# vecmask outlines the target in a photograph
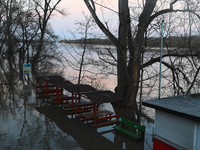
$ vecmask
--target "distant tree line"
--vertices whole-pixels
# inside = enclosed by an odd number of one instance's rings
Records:
[[[182,36],[184,37],[178,36],[170,36],[168,37],[164,37],[164,41],[163,46],[166,47],[171,47],[184,48],[188,48],[190,46],[193,48],[196,48],[200,47],[200,36],[190,36],[192,37],[186,36]],[[148,46],[152,46],[152,47],[156,45],[160,46],[161,39],[159,38],[161,37],[148,37],[146,41],[146,42]],[[189,40],[191,41],[190,45],[189,44]]]
[[[88,38],[87,40],[87,44],[92,44],[107,45],[113,45],[113,43],[108,39],[104,39],[92,38]],[[84,44],[85,39],[83,38],[80,39],[70,40],[63,39],[65,40],[60,40],[59,43],[69,43],[80,44]]]
[[[193,48],[199,48],[200,46],[200,36],[190,36],[192,37],[186,36],[182,36],[184,37],[178,36],[170,36],[168,37],[164,37],[164,41],[163,46],[166,47],[188,48],[190,46]],[[88,38],[87,40],[87,44],[91,44],[108,45],[114,45],[110,39],[106,39],[92,38]],[[146,40],[146,45],[148,45],[150,47],[156,47],[154,46],[160,47],[161,39],[160,37],[148,37]],[[69,43],[80,44],[84,44],[84,38],[80,38],[82,39],[69,40],[65,39],[59,41],[59,43]],[[188,40],[192,40],[191,41],[190,45],[189,44]]]

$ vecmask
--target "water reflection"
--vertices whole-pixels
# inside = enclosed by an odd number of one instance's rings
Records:
[[[5,92],[1,94],[0,119],[0,149],[57,149],[82,149],[73,138],[73,137],[68,135],[58,128],[57,125],[44,115],[40,114],[35,108],[36,106],[35,95],[27,96],[23,97],[22,92],[21,95],[15,94],[10,98],[10,93]],[[17,90],[13,92],[18,93]]]
[[[22,90],[24,87],[17,86],[12,88],[13,89],[12,93],[8,93],[12,91],[7,89],[7,87],[2,87],[5,89],[0,89],[2,91],[0,95],[1,100],[0,109],[0,149],[53,149],[70,149],[74,150],[76,149],[80,150],[84,149],[89,150],[103,150],[101,149],[110,150],[132,149],[139,150],[148,149],[148,150],[152,148],[152,141],[151,136],[152,128],[152,124],[147,122],[146,119],[142,120],[145,125],[147,125],[145,140],[135,141],[128,136],[113,130],[112,126],[104,127],[96,129],[89,126],[76,118],[68,119],[66,112],[54,106],[44,104],[42,99],[36,99],[36,96],[33,90],[27,92]]]

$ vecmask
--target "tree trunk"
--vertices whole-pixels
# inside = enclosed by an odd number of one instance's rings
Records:
[[[127,60],[127,49],[128,49],[127,45],[128,41],[128,37],[130,22],[130,17],[129,13],[128,0],[120,0],[118,1],[119,5],[119,23],[120,21],[119,28],[119,34],[118,38],[119,44],[121,46],[117,47],[117,66],[118,80],[118,84],[117,93],[126,99],[127,98],[127,96],[130,84],[131,81],[129,80],[131,79],[129,73],[128,75]],[[127,106],[125,103],[124,104]],[[124,100],[126,101],[128,100]]]
[[[128,0],[118,0],[119,14],[119,28],[118,39],[116,39],[113,35],[102,23],[97,16],[96,13],[95,5],[93,0],[91,0],[90,4],[88,0],[84,0],[93,17],[101,30],[104,32],[115,45],[117,49],[117,67],[118,81],[118,85],[116,91],[119,95],[125,99],[123,105],[127,107],[133,107],[137,110],[137,106],[136,99],[139,87],[140,72],[141,60],[141,54],[143,49],[144,35],[148,26],[150,22],[150,17],[155,7],[157,0],[146,0],[145,6],[143,11],[141,15],[140,15],[137,34],[136,33],[135,43],[133,43],[133,38],[131,30],[131,26],[130,15],[129,9]],[[127,58],[128,50],[130,56],[128,60]],[[134,46],[132,45],[135,44]]]
[[[32,60],[32,72],[33,76],[37,76],[37,64],[41,53],[43,49],[43,45],[45,33],[46,25],[43,31],[43,28],[41,31],[41,36],[39,42],[39,44],[37,48],[37,51]]]

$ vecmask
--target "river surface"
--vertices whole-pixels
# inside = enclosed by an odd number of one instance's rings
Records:
[[[1,86],[0,103],[0,150],[41,150],[95,150],[130,150],[151,150],[153,146],[152,145],[152,134],[154,126],[152,122],[147,121],[146,119],[142,118],[141,124],[145,124],[146,128],[145,136],[144,140],[135,141],[130,137],[126,135],[113,130],[112,126],[103,127],[96,129],[84,123],[80,120],[69,115],[63,110],[60,109],[53,105],[48,105],[44,103],[44,99],[39,98],[35,95],[34,88],[31,90],[31,94],[26,91],[20,90],[21,88],[17,86],[15,87],[9,92],[5,86]],[[153,118],[154,117],[154,113],[146,108],[144,111],[148,114]]]

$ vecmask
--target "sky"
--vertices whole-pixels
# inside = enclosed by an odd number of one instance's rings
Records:
[[[86,14],[90,14],[88,9],[85,4],[83,0],[63,0],[59,3],[58,8],[64,8],[68,14],[68,16],[63,16],[57,13],[54,13],[50,20],[51,25],[56,35],[59,35],[60,39],[72,39],[74,38],[70,31],[72,31],[76,30],[75,22],[77,21],[81,21],[84,19],[83,12]],[[107,0],[107,3],[109,3],[104,5],[108,5],[115,10],[116,10],[117,6],[117,1],[115,0]],[[105,12],[103,13],[107,13],[113,14],[113,12],[111,12],[108,10],[104,10]]]
[[[55,33],[57,35],[61,38],[58,39],[73,39],[81,38],[80,34],[79,36],[78,34],[76,38],[69,32],[75,32],[77,28],[77,26],[75,26],[75,22],[80,21],[80,22],[84,20],[83,12],[88,15],[90,14],[89,11],[84,2],[84,0],[63,0],[59,3],[58,8],[59,9],[66,9],[66,11],[68,14],[68,16],[63,16],[57,13],[54,13],[54,14],[51,18],[50,22]],[[119,10],[118,9],[118,1],[116,0],[95,0],[99,3],[103,2],[103,5],[115,11],[117,11],[115,12],[105,9],[101,10],[98,6],[96,7],[98,15],[102,21],[103,18],[103,21],[108,23],[109,29],[113,29],[117,27],[115,26],[118,22],[118,15],[116,12]],[[142,2],[142,0],[131,0],[129,1],[132,6],[135,5],[139,6]],[[168,7],[168,1],[166,1]],[[99,32],[101,32],[100,29]],[[163,1],[165,0],[161,0]]]
[[[74,25],[76,21],[76,20],[80,20],[82,16],[81,17],[82,11],[83,11],[88,13],[88,9],[87,11],[85,4],[84,5],[83,0],[64,0],[63,2],[62,0],[58,6],[59,9],[66,9],[66,11],[68,15],[66,16],[62,16],[62,15],[57,13],[52,15],[50,22],[55,33],[57,35],[61,36],[61,38],[65,37],[65,36],[69,36],[69,32],[68,35],[66,35],[67,31],[67,30],[74,29]]]

